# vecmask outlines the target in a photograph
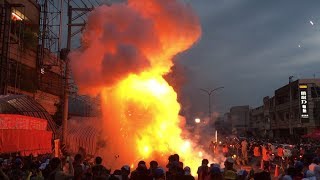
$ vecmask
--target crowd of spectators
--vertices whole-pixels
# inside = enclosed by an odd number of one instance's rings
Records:
[[[225,155],[225,159],[224,163],[218,164],[214,163],[210,164],[208,160],[204,159],[200,162],[196,174],[191,174],[191,168],[184,164],[177,153],[168,157],[168,163],[165,165],[161,165],[155,160],[148,163],[141,160],[133,170],[129,165],[125,165],[118,169],[109,169],[105,167],[101,157],[96,157],[91,164],[81,154],[77,154],[73,157],[67,156],[60,158],[53,158],[49,155],[44,155],[36,157],[5,156],[0,157],[0,179],[9,180],[7,179],[18,180],[66,180],[70,179],[79,180],[192,180],[196,179],[203,180],[244,180],[248,179],[259,180],[269,180],[273,179],[288,180],[320,180],[320,149],[308,148],[308,146],[298,147],[292,148],[289,157],[284,147],[280,145],[276,147],[269,143],[259,143],[244,139],[239,141],[237,145],[222,143],[218,145],[211,146],[213,155],[221,154]],[[275,175],[275,169],[279,167],[279,174]],[[299,148],[299,151],[294,150]]]

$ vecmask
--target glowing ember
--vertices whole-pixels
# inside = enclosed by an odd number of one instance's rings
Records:
[[[179,116],[180,106],[177,100],[177,95],[173,88],[166,81],[163,76],[168,73],[173,65],[172,58],[177,54],[187,49],[197,41],[201,33],[201,29],[197,18],[192,12],[189,6],[183,4],[177,0],[129,0],[127,4],[118,4],[110,7],[102,6],[95,9],[89,16],[86,28],[83,37],[83,48],[70,54],[75,79],[81,92],[102,95],[102,108],[104,120],[103,128],[107,146],[105,149],[104,156],[109,166],[119,167],[125,164],[130,164],[132,168],[141,160],[149,161],[156,160],[165,166],[168,156],[175,153],[179,154],[184,164],[190,166],[193,172],[197,171],[197,166],[201,164],[202,157],[209,157],[205,153],[189,140],[182,136],[184,121],[183,117]],[[120,157],[112,160],[115,155]]]

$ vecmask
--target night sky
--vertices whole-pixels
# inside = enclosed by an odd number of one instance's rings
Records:
[[[226,87],[214,95],[212,100],[214,105],[212,110],[224,114],[231,106],[242,105],[248,105],[255,107],[262,105],[262,98],[266,96],[272,96],[275,90],[288,83],[288,77],[292,75],[296,78],[307,78],[320,77],[320,0],[314,0],[202,0],[191,0],[187,1],[194,7],[195,12],[199,15],[203,30],[202,39],[191,49],[177,57],[177,61],[183,64],[188,78],[184,88],[183,99],[187,103],[183,104],[195,115],[202,111],[208,112],[208,96],[199,90],[199,88],[211,89],[221,86]]]

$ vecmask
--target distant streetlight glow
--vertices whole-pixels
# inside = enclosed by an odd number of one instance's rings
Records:
[[[201,122],[200,118],[196,118],[195,121],[195,123],[200,123]]]

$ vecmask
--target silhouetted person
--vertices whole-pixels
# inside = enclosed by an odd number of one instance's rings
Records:
[[[122,180],[129,180],[130,171],[130,167],[127,165],[126,165],[121,168],[121,172]]]
[[[150,167],[148,171],[148,174],[150,177],[154,177],[154,173],[155,171],[158,167],[158,162],[156,161],[151,161],[150,163]]]
[[[224,174],[224,176],[223,174],[225,180],[235,180],[237,177],[236,171],[233,166],[234,164],[234,160],[230,157],[228,157],[225,162],[224,165],[225,165]]]
[[[201,180],[205,180],[206,176],[210,175],[209,174],[209,166],[208,168],[209,161],[207,159],[203,159],[202,161],[202,165],[199,167],[198,168],[197,175],[198,173],[198,179]]]
[[[58,158],[54,158],[50,160],[49,164],[51,171],[49,175],[49,180],[66,180],[73,179],[74,175],[74,171],[73,166],[71,160],[70,160],[66,163],[69,163],[69,170],[70,174],[68,174],[62,171],[62,164],[60,159]]]
[[[191,171],[190,167],[186,166],[184,169],[184,174],[181,178],[181,180],[195,180],[195,178],[191,175]]]
[[[73,166],[74,170],[74,179],[77,180],[81,180],[84,174],[84,172],[82,164],[82,159],[83,161],[81,154],[76,154],[74,158]]]
[[[98,157],[95,158],[95,164],[92,168],[92,171],[93,179],[97,179],[108,178],[110,175],[110,171],[105,168],[102,164],[102,158],[98,156]]]
[[[130,179],[133,180],[147,180],[149,179],[147,167],[146,168],[146,163],[144,161],[140,161],[138,164],[138,165],[135,171],[132,172],[131,175]]]

